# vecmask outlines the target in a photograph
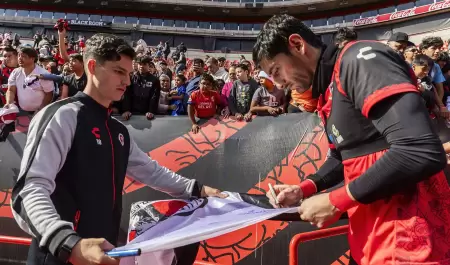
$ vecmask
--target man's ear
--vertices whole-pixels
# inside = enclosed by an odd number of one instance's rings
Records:
[[[302,37],[298,34],[291,34],[288,39],[288,46],[290,51],[291,49],[291,52],[296,53],[305,54],[305,43]]]
[[[87,69],[90,74],[93,75],[95,74],[96,62],[94,59],[89,59],[87,63]]]

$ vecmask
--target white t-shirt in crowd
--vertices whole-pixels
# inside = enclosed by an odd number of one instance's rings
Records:
[[[8,82],[8,86],[16,86],[17,90],[17,100],[20,108],[26,111],[36,111],[41,106],[45,96],[45,92],[52,92],[54,89],[54,85],[53,81],[47,80],[38,80],[33,84],[34,88],[33,89],[29,87],[25,84],[25,80],[26,76],[23,68],[19,67],[14,70],[10,75]],[[32,75],[48,74],[48,71],[37,65],[36,65],[34,70],[29,74]]]

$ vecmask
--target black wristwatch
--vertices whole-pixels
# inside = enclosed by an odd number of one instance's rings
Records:
[[[57,255],[58,259],[65,263],[68,263],[72,250],[75,246],[81,239],[82,238],[75,234],[72,234],[66,238],[63,244],[61,245]]]

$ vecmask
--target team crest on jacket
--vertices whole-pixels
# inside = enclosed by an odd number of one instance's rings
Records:
[[[118,138],[118,139],[122,146],[124,146],[124,138],[123,134],[119,133]]]

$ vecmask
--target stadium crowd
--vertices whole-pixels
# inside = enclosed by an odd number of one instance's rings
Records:
[[[242,55],[240,61],[228,61],[225,57],[186,58],[187,47],[182,43],[172,52],[168,43],[161,42],[157,47],[149,47],[142,39],[134,45],[137,56],[133,66],[134,72],[130,78],[130,84],[120,102],[115,102],[112,108],[114,114],[121,115],[126,121],[133,115],[144,115],[151,120],[157,115],[170,115],[174,116],[187,115],[193,124],[192,131],[196,133],[200,129],[196,120],[210,118],[216,115],[235,116],[237,120],[250,121],[254,115],[269,115],[276,116],[283,113],[312,112],[316,110],[317,100],[312,97],[311,89],[301,94],[293,87],[279,89],[270,77]],[[58,37],[36,33],[33,45],[20,45],[20,36],[11,32],[2,37],[1,49],[3,57],[0,77],[4,95],[1,99],[6,106],[16,103],[20,109],[32,113],[56,100],[72,96],[84,89],[87,80],[83,64],[83,51],[85,39],[82,35],[77,41],[68,37],[66,30],[58,31]],[[450,115],[450,60],[446,45],[440,37],[427,37],[419,44],[410,42],[407,33],[397,32],[388,40],[387,45],[398,52],[410,65],[418,80],[420,90],[432,115],[448,119]],[[334,44],[342,48],[347,43],[357,39],[357,33],[349,28],[340,28],[334,37]]]

